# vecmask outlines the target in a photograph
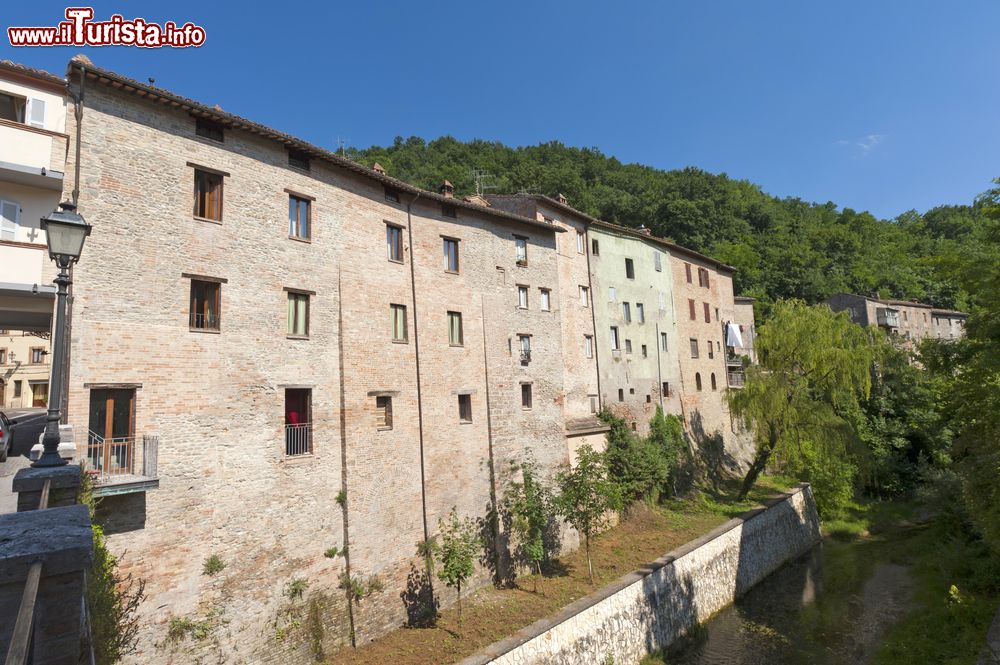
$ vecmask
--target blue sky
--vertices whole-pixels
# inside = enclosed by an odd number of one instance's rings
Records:
[[[192,21],[206,28],[208,41],[202,48],[182,50],[115,47],[83,49],[97,64],[221,107],[331,148],[343,137],[356,147],[390,143],[395,136],[482,138],[521,146],[555,139],[574,146],[593,146],[622,160],[668,169],[691,165],[755,182],[770,193],[871,211],[882,218],[947,203],[968,203],[1000,174],[1000,49],[1000,4],[994,1],[776,2],[507,1],[502,3],[443,1],[283,2],[270,8],[202,1],[94,3],[98,20],[118,13],[159,23]],[[8,25],[56,25],[66,5],[37,1],[5,4],[1,20]],[[0,56],[62,74],[76,48],[12,49],[3,35]]]

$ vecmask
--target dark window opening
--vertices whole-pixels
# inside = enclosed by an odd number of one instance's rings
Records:
[[[285,456],[296,456],[312,454],[313,450],[312,446],[311,389],[290,389],[285,389]]]
[[[219,142],[224,142],[224,129],[222,124],[205,118],[196,118],[196,135],[205,138]]]
[[[216,282],[211,282],[192,280],[190,290],[190,312],[189,325],[191,329],[200,330],[220,330],[221,285]]]
[[[294,150],[288,150],[288,164],[291,166],[308,171],[310,170],[310,159],[308,155],[300,151]]]
[[[194,191],[195,195],[194,210],[194,215],[200,218],[218,221],[222,221],[223,191],[223,175],[195,169],[194,174]]]

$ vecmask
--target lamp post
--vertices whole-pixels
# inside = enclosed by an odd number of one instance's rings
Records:
[[[42,438],[43,452],[39,459],[33,463],[33,467],[52,467],[68,464],[58,453],[60,440],[59,425],[64,362],[66,303],[68,287],[71,283],[68,268],[79,259],[85,239],[90,233],[91,227],[77,211],[74,203],[65,202],[59,204],[59,208],[41,219],[41,228],[45,231],[50,259],[56,262],[59,272],[53,283],[57,284],[56,322],[52,345],[53,362],[49,389],[48,412],[45,430]]]

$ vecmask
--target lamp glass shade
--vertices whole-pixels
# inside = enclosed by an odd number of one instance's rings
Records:
[[[46,236],[50,257],[54,259],[60,258],[71,261],[79,259],[85,239],[89,235],[91,228],[80,215],[69,209],[55,211],[41,220],[41,226],[46,232]]]

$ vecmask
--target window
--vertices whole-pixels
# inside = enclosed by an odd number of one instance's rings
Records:
[[[593,336],[589,335],[584,335],[584,343],[585,357],[589,359],[593,358]]]
[[[579,254],[583,254],[585,250],[585,240],[583,232],[577,230],[576,234],[577,246],[577,251]]]
[[[646,396],[646,403],[651,403],[651,396],[652,395],[648,394]]]
[[[618,401],[623,403],[624,399],[624,391],[621,387],[618,390]]]
[[[613,326],[610,328],[611,334],[611,347],[614,352],[620,349],[619,340],[619,330],[617,326]]]
[[[461,313],[448,311],[448,328],[449,342],[451,346],[463,346],[463,338],[462,317]]]
[[[306,240],[310,239],[311,215],[311,200],[293,195],[289,195],[289,237]]]
[[[689,299],[689,316],[691,321],[696,320],[697,316],[696,315],[696,304],[693,299]]]
[[[549,289],[540,289],[540,309],[544,311],[550,311],[551,309],[550,297],[551,293]]]
[[[902,312],[904,321],[908,321],[908,315],[907,311],[903,310]]]
[[[692,277],[691,264],[685,262],[684,267],[685,265],[686,283],[692,283]]]
[[[224,142],[224,130],[221,124],[205,118],[196,118],[196,135],[208,139],[219,142]]]
[[[520,359],[522,363],[526,364],[530,362],[531,358],[531,335],[518,335],[519,346],[520,350]]]
[[[699,358],[699,348],[697,340],[693,338],[689,340],[690,344],[690,348],[691,358],[695,359]]]
[[[40,364],[44,363],[47,352],[44,347],[31,347],[30,352],[30,364]]]
[[[631,310],[629,302],[623,302],[623,318],[626,323],[631,323]]]
[[[625,349],[626,353],[631,354],[632,352],[632,342],[630,339],[626,339],[625,342]]]
[[[702,382],[701,378],[700,373],[696,373],[695,378],[696,386],[696,390],[698,391],[702,391]]]
[[[703,313],[705,322],[711,323],[710,308],[709,303],[705,302],[703,305]]]
[[[532,385],[529,383],[521,383],[521,403],[522,409],[529,410],[532,408]]]
[[[14,393],[13,398],[20,398],[22,395],[22,380],[14,380]]]
[[[630,388],[629,391],[629,393],[634,395],[635,394],[635,390],[634,388]]]
[[[698,274],[699,286],[707,288],[710,286],[709,279],[709,270],[702,268],[698,268]]]
[[[455,219],[457,218],[457,206],[450,204],[442,204],[441,209],[443,217]]]
[[[591,248],[592,254],[596,256],[600,255],[599,254],[599,243],[597,239],[592,239]]]
[[[647,345],[642,343],[641,348],[641,354],[643,358],[647,358],[648,356],[647,349]]]
[[[527,238],[520,236],[515,236],[516,258],[516,265],[523,266],[527,265]]]
[[[312,454],[313,450],[312,446],[311,397],[311,389],[285,388],[285,453],[288,457]]]
[[[443,253],[445,269],[446,272],[455,273],[459,273],[459,240],[450,238],[443,238]]]
[[[393,427],[393,417],[392,396],[376,396],[376,428],[379,430],[391,430]]]
[[[222,221],[223,192],[223,178],[221,174],[195,169],[194,174],[194,189],[195,193],[194,216],[205,219],[216,221]]]
[[[458,396],[459,418],[460,422],[465,423],[472,423],[472,403],[470,394],[460,394]]]
[[[289,291],[287,298],[288,309],[287,324],[287,335],[291,337],[308,337],[309,333],[309,295],[305,293]]]
[[[613,287],[609,287],[608,292],[609,302],[615,302],[616,300],[616,291],[615,287],[611,286]]]
[[[5,93],[0,93],[0,119],[21,123],[25,123],[25,113],[27,102],[26,98]]]
[[[711,340],[709,340],[707,344],[708,348],[708,358],[713,360],[714,356],[714,349],[713,344]]]
[[[220,327],[220,310],[221,284],[217,282],[200,281],[192,279],[190,291],[190,316],[189,325],[192,330],[213,330],[218,331]]]
[[[710,382],[711,388],[713,391],[717,390],[717,385],[716,376],[714,372],[710,374]]]
[[[661,331],[660,336],[661,350],[668,351],[668,340],[667,333]]]
[[[661,312],[666,310],[665,303],[665,294],[661,290],[658,294],[658,307]]]
[[[32,407],[46,407],[48,402],[49,385],[47,381],[29,381],[29,386],[31,393]]]
[[[640,324],[645,322],[644,307],[642,303],[636,303],[636,309],[637,319]]]
[[[714,320],[717,321],[719,321],[719,308],[715,308],[714,312],[715,316]]]
[[[654,250],[654,267],[657,272],[662,272],[661,254],[658,250]]]
[[[6,365],[7,363],[7,350],[4,348],[0,348],[0,365]]]
[[[528,286],[517,286],[518,292],[518,307],[522,309],[528,309]]]
[[[661,393],[663,397],[670,397],[670,391],[669,382],[663,382],[661,388]]]
[[[583,306],[589,306],[589,288],[581,285],[579,288],[579,293],[580,301]]]
[[[629,279],[634,279],[634,266],[632,258],[625,258],[625,267],[626,277]]]
[[[599,409],[599,399],[597,395],[588,395],[590,406],[590,412],[593,414],[597,413]]]
[[[386,224],[387,259],[396,262],[403,262],[403,251],[402,228],[391,224]]]
[[[392,341],[397,342],[406,342],[408,339],[407,327],[406,306],[397,304],[390,304]]]
[[[400,195],[399,191],[385,186],[384,193],[384,197],[386,201],[393,203],[400,203]]]
[[[308,171],[310,170],[310,158],[306,153],[295,150],[288,150],[288,164],[293,167]]]

